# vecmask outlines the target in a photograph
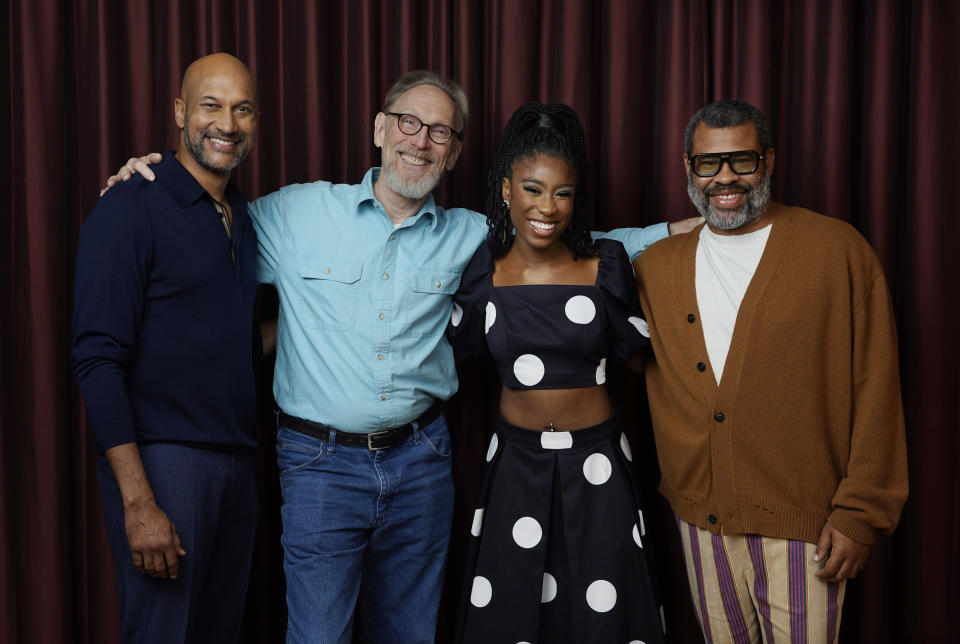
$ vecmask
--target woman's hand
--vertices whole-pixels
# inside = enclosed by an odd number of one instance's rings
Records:
[[[705,221],[703,217],[693,217],[674,222],[670,222],[668,225],[668,231],[670,236],[689,232]]]

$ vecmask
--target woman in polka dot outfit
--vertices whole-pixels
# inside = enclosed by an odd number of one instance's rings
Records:
[[[471,529],[466,580],[458,628],[458,641],[469,643],[651,643],[663,641],[662,618],[652,591],[643,547],[644,523],[630,469],[631,453],[625,436],[617,429],[604,383],[607,358],[629,360],[649,344],[630,261],[619,241],[591,239],[586,211],[584,138],[581,124],[569,106],[528,103],[518,109],[508,122],[490,176],[486,210],[491,233],[464,273],[447,333],[456,349],[475,354],[489,351],[497,365],[503,386],[500,404],[502,417],[490,441],[481,493]]]

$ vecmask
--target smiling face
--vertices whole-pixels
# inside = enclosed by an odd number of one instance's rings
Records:
[[[219,174],[228,174],[245,158],[253,146],[258,118],[256,102],[256,86],[247,68],[239,60],[224,54],[216,54],[199,60],[192,64],[185,75],[180,98],[175,99],[175,121],[183,132],[178,158],[186,165],[195,164],[204,170]]]
[[[387,188],[401,197],[414,201],[425,200],[435,187],[445,171],[453,169],[460,152],[461,144],[455,137],[443,144],[436,144],[428,136],[428,128],[424,127],[414,135],[407,135],[400,131],[396,117],[382,112],[376,116],[374,132],[374,144],[382,150],[380,179]],[[425,123],[433,125],[446,125],[458,131],[463,125],[456,122],[454,103],[442,89],[432,85],[419,85],[402,94],[393,104],[387,107],[388,111],[413,115]]]
[[[569,224],[573,213],[575,193],[577,181],[576,172],[572,165],[565,160],[539,153],[532,157],[520,158],[511,165],[511,178],[504,177],[501,182],[503,199],[510,203],[510,218],[516,233],[514,245],[542,252],[555,244],[565,245],[560,237]]]
[[[691,154],[722,153],[746,150],[753,150],[765,156],[754,173],[747,175],[739,175],[733,172],[728,163],[723,163],[718,174],[712,177],[697,177],[691,170],[685,154],[684,163],[688,178],[688,195],[714,232],[721,234],[742,234],[758,230],[767,224],[764,217],[770,197],[770,177],[773,171],[774,159],[774,149],[762,150],[753,124],[749,122],[742,125],[728,128],[712,128],[700,122],[694,133]]]

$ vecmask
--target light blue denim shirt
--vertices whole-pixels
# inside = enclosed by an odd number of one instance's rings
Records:
[[[280,300],[274,395],[283,412],[352,432],[371,432],[408,423],[426,410],[435,399],[446,400],[456,392],[458,385],[452,350],[444,334],[461,273],[488,232],[485,217],[470,210],[437,206],[432,195],[417,214],[395,229],[372,190],[380,168],[372,168],[359,185],[321,183],[290,185],[251,203],[250,213],[258,234],[258,280],[276,286]],[[605,235],[622,241],[632,257],[667,234],[666,223],[645,228],[621,229]]]

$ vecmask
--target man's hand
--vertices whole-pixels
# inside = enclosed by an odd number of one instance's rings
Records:
[[[668,231],[670,236],[679,234],[689,232],[705,221],[703,217],[693,217],[674,222],[670,222],[668,225]]]
[[[818,541],[814,561],[822,561],[826,556],[826,563],[816,576],[827,581],[836,582],[854,578],[864,566],[869,555],[870,545],[861,544],[844,535],[829,524],[825,524]]]
[[[183,556],[187,553],[183,548],[174,525],[163,511],[152,500],[136,508],[124,507],[125,527],[134,565],[138,571],[154,577],[176,579],[179,573],[179,556]]]
[[[104,194],[114,185],[119,182],[128,180],[135,172],[141,174],[146,180],[153,181],[156,175],[149,169],[149,164],[159,164],[162,160],[162,154],[158,153],[149,153],[140,157],[131,157],[118,171],[118,172],[107,179],[106,186],[100,191],[99,196]]]
[[[106,450],[105,454],[114,473],[122,498],[126,534],[131,551],[133,563],[137,570],[154,577],[177,579],[179,572],[179,556],[186,555],[174,525],[157,504],[139,453],[139,449],[135,441],[114,446]]]

